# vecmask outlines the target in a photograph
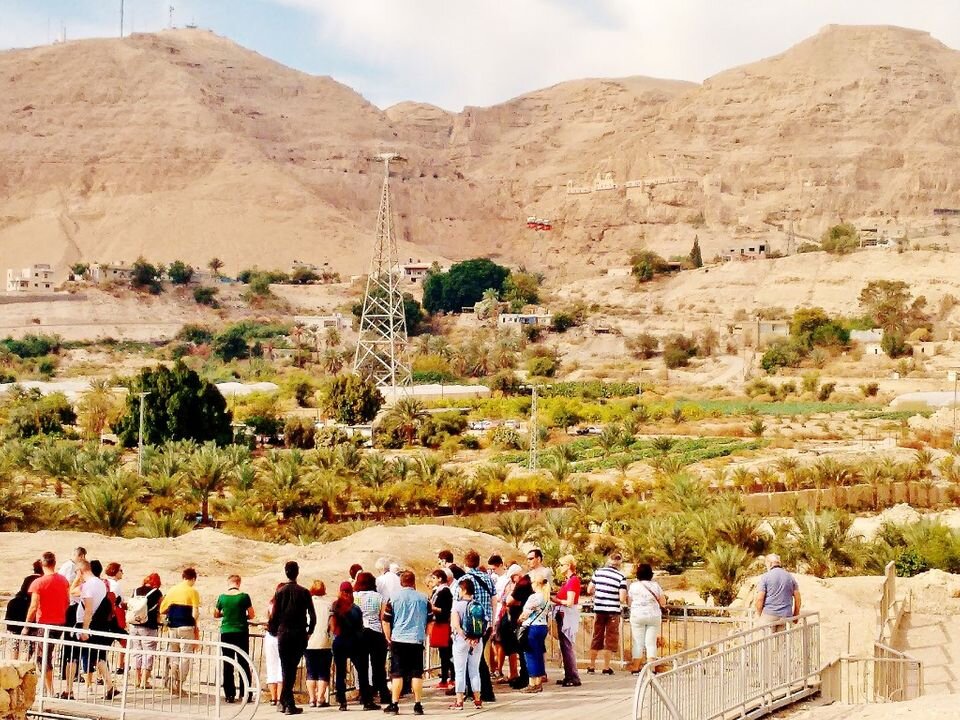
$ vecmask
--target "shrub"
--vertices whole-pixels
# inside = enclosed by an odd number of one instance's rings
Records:
[[[860,389],[864,396],[865,397],[876,397],[879,391],[879,384],[875,382],[860,385]]]
[[[551,323],[551,328],[554,332],[563,333],[570,328],[575,326],[576,324],[574,317],[570,314],[566,312],[558,312],[553,315]]]
[[[236,359],[244,359],[250,357],[250,349],[243,328],[239,325],[234,325],[227,328],[216,336],[213,340],[212,347],[214,355],[226,363]]]
[[[287,448],[296,448],[309,450],[315,448],[315,427],[313,422],[304,418],[289,418],[284,425],[284,443]]]
[[[209,344],[213,339],[213,333],[208,327],[194,324],[185,324],[176,335],[177,339],[192,343],[196,345]]]
[[[188,284],[192,279],[195,271],[193,267],[180,260],[176,260],[167,267],[167,276],[173,284],[181,285]]]
[[[538,356],[529,359],[526,364],[526,369],[531,376],[544,377],[553,377],[556,373],[558,366],[557,360],[552,357],[546,356]]]
[[[494,391],[499,391],[505,395],[511,395],[515,394],[519,391],[521,383],[512,370],[502,370],[492,377],[489,382],[489,387]]]
[[[319,281],[320,277],[312,268],[301,266],[297,266],[290,275],[290,282],[293,284],[300,284],[300,285],[313,283]]]
[[[194,289],[193,294],[194,299],[197,304],[213,307],[217,307],[216,297],[219,291],[217,288],[211,287],[198,287]]]
[[[488,431],[488,437],[491,444],[495,447],[502,450],[519,450],[523,448],[523,443],[519,434],[515,429],[504,426],[500,426]]]
[[[29,334],[20,339],[8,337],[0,342],[0,347],[22,359],[42,357],[54,353],[58,353],[60,349],[60,337]]]
[[[659,340],[654,336],[648,333],[642,333],[632,338],[628,338],[625,344],[627,349],[635,358],[642,359],[650,359],[655,355],[659,346]]]
[[[780,367],[795,367],[799,365],[806,353],[806,348],[795,340],[777,339],[768,346],[761,358],[761,367],[770,374]]]
[[[892,360],[910,354],[910,348],[905,341],[904,337],[900,332],[887,330],[884,333],[881,340],[881,348]]]
[[[686,367],[690,358],[694,357],[697,353],[698,349],[694,340],[679,334],[675,334],[668,338],[664,344],[663,356],[666,367],[671,368]]]
[[[669,267],[666,260],[658,254],[648,250],[643,250],[633,254],[630,259],[630,263],[632,267],[632,273],[639,283],[643,283],[648,282],[654,279],[656,275],[666,273]]]
[[[859,245],[859,234],[856,228],[850,223],[841,223],[831,227],[825,232],[821,238],[821,246],[824,251],[833,254],[846,254],[856,249]]]
[[[136,289],[146,289],[152,294],[159,294],[162,290],[160,279],[162,273],[160,269],[148,262],[141,255],[133,264],[131,274],[131,286]]]
[[[910,549],[901,553],[895,560],[895,567],[897,576],[902,577],[912,577],[928,570],[929,567],[925,559],[916,550]]]
[[[384,398],[372,380],[351,374],[335,376],[326,389],[323,400],[323,406],[328,415],[345,424],[352,425],[371,422],[376,416],[384,402]]]
[[[834,391],[836,386],[836,383],[829,382],[831,383],[824,383],[819,389],[817,396],[818,400],[822,402],[826,402],[830,398]]]

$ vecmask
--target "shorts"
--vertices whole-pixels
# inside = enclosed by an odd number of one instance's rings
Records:
[[[324,649],[306,649],[305,654],[306,678],[310,681],[325,681],[329,682],[331,674],[332,651],[329,647]]]
[[[516,626],[508,614],[504,614],[498,625],[497,632],[497,638],[501,645],[505,655],[511,655],[520,653],[521,649],[516,637]]]
[[[390,647],[390,678],[396,678],[407,679],[422,678],[424,671],[424,646],[419,643],[406,643],[393,641]]]
[[[592,652],[604,650],[616,653],[619,649],[619,634],[621,617],[620,613],[604,612],[596,612],[590,648]]]
[[[52,629],[47,632],[47,637],[50,641],[46,646],[45,659],[47,670],[52,670],[53,658],[55,649],[61,644],[55,641],[61,640],[66,632],[62,629]],[[43,637],[39,632],[35,630],[31,632],[31,643],[35,643],[36,660],[39,667],[44,663],[44,654],[39,649],[44,646]]]

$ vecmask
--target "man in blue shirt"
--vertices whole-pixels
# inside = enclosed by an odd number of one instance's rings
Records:
[[[791,574],[782,568],[780,556],[771,553],[764,559],[768,569],[758,582],[755,609],[762,622],[772,625],[775,632],[785,628],[784,620],[799,615],[801,604],[801,598],[798,584]]]
[[[399,714],[399,700],[405,678],[410,681],[415,701],[413,711],[415,715],[423,715],[422,695],[424,664],[424,644],[427,624],[429,619],[429,603],[427,597],[415,589],[415,574],[410,571],[403,571],[400,575],[400,590],[393,593],[383,620],[383,630],[391,651],[390,669],[392,702],[384,708],[384,713]]]
[[[470,549],[463,558],[466,569],[465,576],[473,579],[475,589],[474,598],[484,609],[487,622],[487,630],[483,638],[482,652],[479,671],[481,685],[479,689],[482,702],[492,702],[496,701],[490,676],[489,668],[486,658],[486,650],[492,631],[492,602],[494,591],[494,584],[488,573],[480,569],[480,556],[477,551]]]

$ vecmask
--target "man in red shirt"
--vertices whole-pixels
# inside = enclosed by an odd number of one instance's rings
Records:
[[[31,602],[25,622],[58,627],[38,632],[41,637],[45,635],[49,640],[57,640],[63,637],[63,627],[66,621],[66,615],[69,604],[69,582],[65,577],[56,572],[56,559],[53,552],[45,552],[41,559],[43,575],[32,582],[29,588]],[[53,670],[52,665],[53,643],[44,641],[44,654],[37,653],[38,663],[45,657],[46,667],[44,682],[48,695],[53,695]],[[28,627],[24,627],[22,634],[30,635]]]

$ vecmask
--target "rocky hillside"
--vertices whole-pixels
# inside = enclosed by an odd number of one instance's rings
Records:
[[[366,157],[388,147],[410,158],[396,172],[395,196],[404,256],[457,258],[482,254],[574,277],[594,275],[604,266],[619,265],[642,239],[666,254],[685,253],[697,233],[708,257],[732,238],[765,236],[777,243],[789,215],[801,234],[817,235],[837,219],[877,218],[909,226],[913,235],[934,224],[933,207],[960,205],[956,167],[960,146],[960,55],[924,33],[889,27],[829,27],[781,55],[719,74],[701,85],[643,78],[577,80],[528,94],[493,107],[451,113],[412,101],[381,110],[333,79],[297,73],[211,33],[191,29],[0,52],[0,182],[0,269],[35,262],[131,260],[141,253],[161,261],[181,257],[198,264],[220,255],[231,273],[247,265],[284,266],[294,259],[325,263],[345,274],[361,272],[366,264],[381,175]],[[569,194],[565,185],[591,186],[598,173],[609,173],[619,188],[580,194]],[[526,230],[528,214],[553,219],[551,234]],[[644,186],[624,188],[627,180],[645,180]]]

